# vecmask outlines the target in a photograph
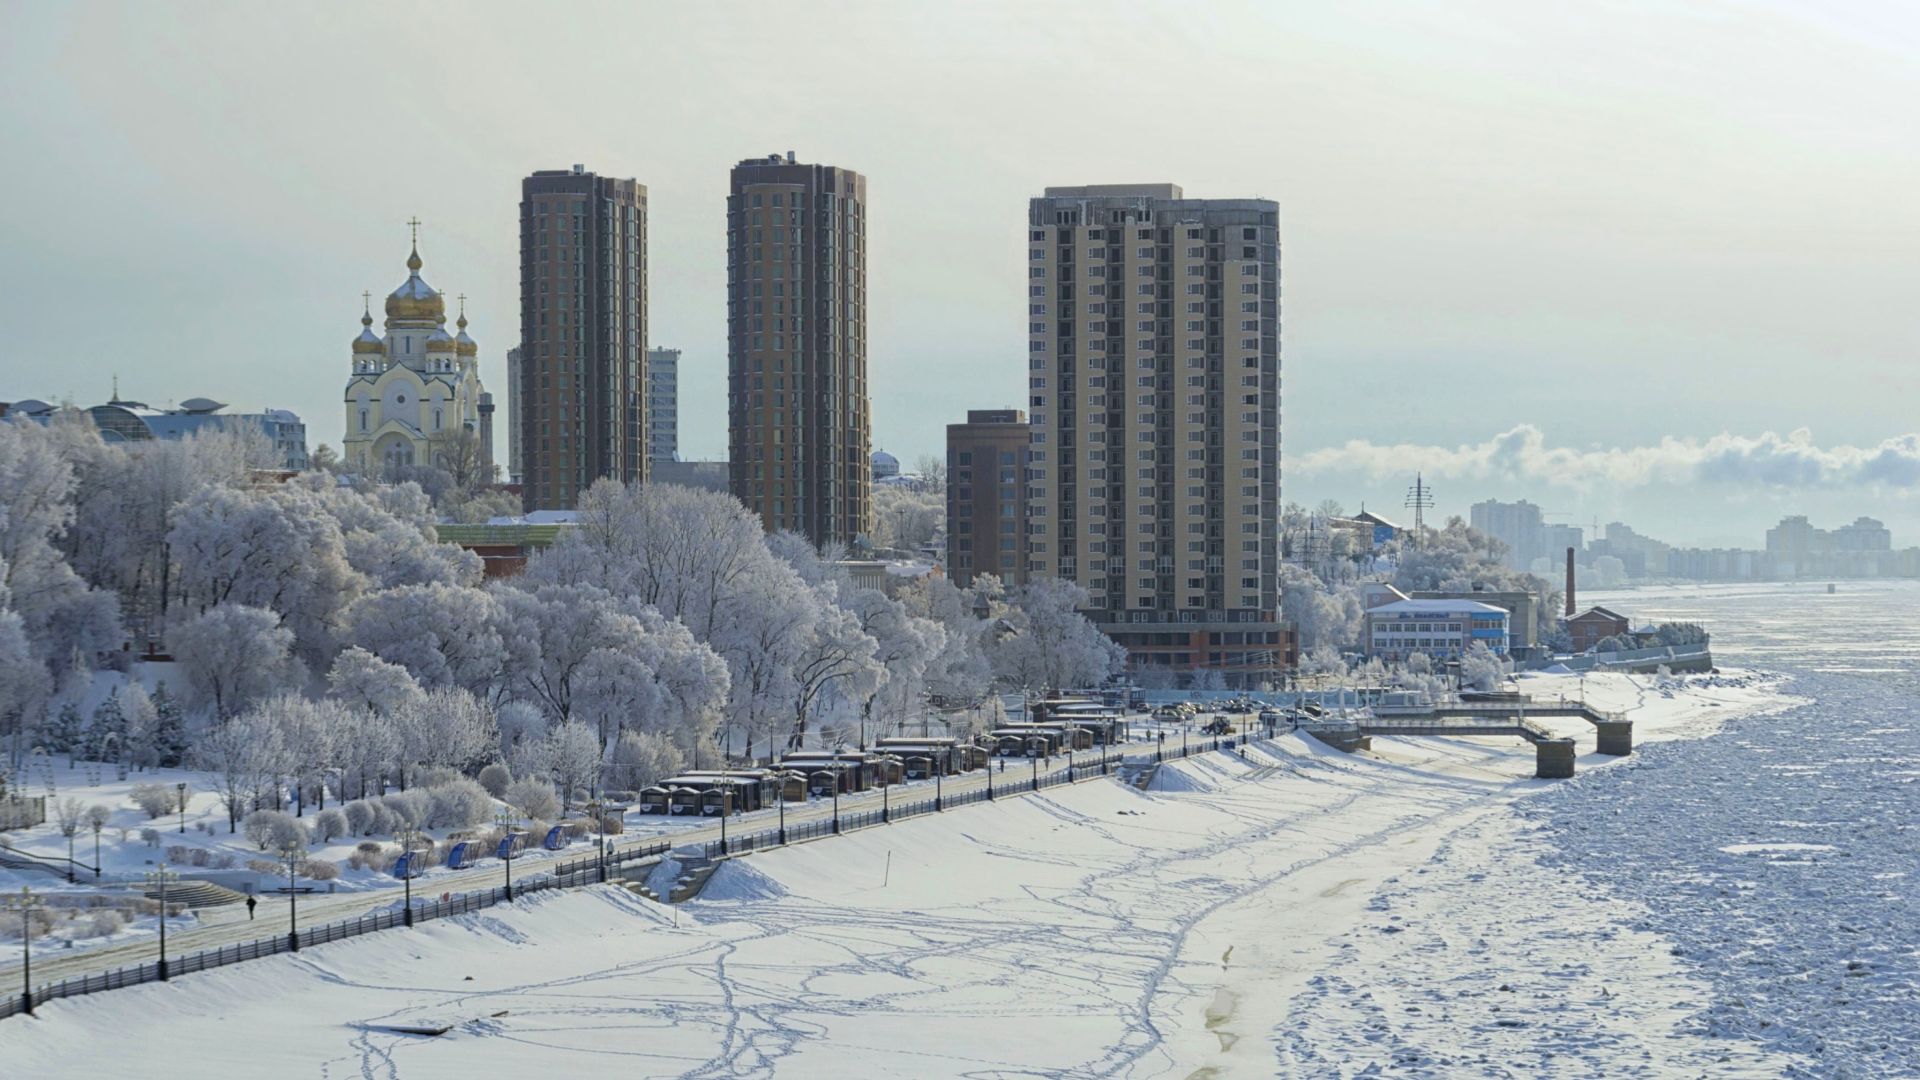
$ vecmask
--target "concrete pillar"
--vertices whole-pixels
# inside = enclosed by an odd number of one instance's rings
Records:
[[[1632,730],[1633,724],[1630,720],[1593,722],[1597,733],[1598,751],[1602,755],[1623,756],[1631,754],[1633,745]]]
[[[1547,739],[1536,742],[1536,777],[1544,779],[1572,778],[1575,774],[1575,742],[1570,739]]]

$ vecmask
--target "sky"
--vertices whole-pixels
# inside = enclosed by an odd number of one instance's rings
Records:
[[[1920,545],[1920,254],[1920,8],[1874,3],[1538,3],[1534,0],[1373,3],[786,3],[131,5],[0,1],[0,399],[106,400],[116,373],[124,396],[160,405],[194,396],[300,412],[312,443],[337,442],[362,290],[380,298],[404,280],[408,218],[421,218],[425,279],[450,297],[465,293],[486,381],[505,407],[505,352],[517,337],[517,185],[529,171],[581,164],[649,187],[650,343],[682,348],[682,457],[725,454],[724,192],[735,161],[776,152],[855,169],[869,178],[870,358],[875,444],[908,461],[943,450],[942,428],[972,408],[1019,406],[1024,393],[1025,201],[1049,185],[1173,181],[1191,197],[1268,197],[1282,206],[1285,498],[1394,510],[1417,470],[1434,485],[1442,515],[1486,497],[1528,497],[1564,521],[1623,519],[1672,542],[1758,547],[1764,527],[1790,512],[1833,525],[1869,513]]]

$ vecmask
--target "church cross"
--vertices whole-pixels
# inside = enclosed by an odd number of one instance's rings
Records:
[[[418,229],[421,223],[416,215],[407,222],[411,231],[411,238],[414,245],[417,246],[418,233]]]

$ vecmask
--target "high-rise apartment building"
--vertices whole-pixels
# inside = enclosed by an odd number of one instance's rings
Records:
[[[1031,202],[1028,225],[1030,426],[1028,572],[1076,581],[1091,592],[1088,616],[1128,651],[1135,670],[1219,669],[1237,684],[1262,681],[1290,660],[1291,637],[1278,617],[1278,527],[1281,469],[1278,206],[1258,199],[1187,199],[1175,184],[1049,187]]]
[[[524,505],[528,510],[573,508],[580,494],[598,477],[643,482],[647,475],[645,376],[647,328],[646,188],[634,180],[599,176],[576,164],[571,170],[537,171],[523,181],[521,207],[521,360],[514,423],[519,430]]]
[[[790,153],[742,161],[732,171],[728,202],[729,450],[731,491],[771,529],[795,529],[816,543],[850,542],[870,532],[871,436],[866,363],[867,331],[866,290],[867,215],[865,178],[835,166],[797,163]]]
[[[977,574],[993,574],[1009,584],[1026,582],[1027,480],[1031,430],[1023,411],[1016,409],[968,410],[966,423],[947,425],[947,575],[959,588],[967,588]]]
[[[1511,568],[1524,570],[1530,568],[1533,559],[1546,554],[1542,508],[1524,500],[1508,504],[1492,499],[1471,505],[1469,525],[1475,530],[1502,542],[1508,548],[1504,562]]]
[[[672,348],[653,348],[648,351],[647,383],[648,455],[651,463],[678,461],[677,422],[677,376],[681,350]]]

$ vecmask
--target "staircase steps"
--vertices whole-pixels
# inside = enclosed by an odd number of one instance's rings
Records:
[[[245,894],[211,882],[195,880],[182,880],[170,884],[166,890],[166,900],[169,905],[184,904],[190,908],[214,907],[239,903],[245,900]],[[157,901],[161,898],[161,891],[157,887],[146,889],[142,894],[145,898]]]

